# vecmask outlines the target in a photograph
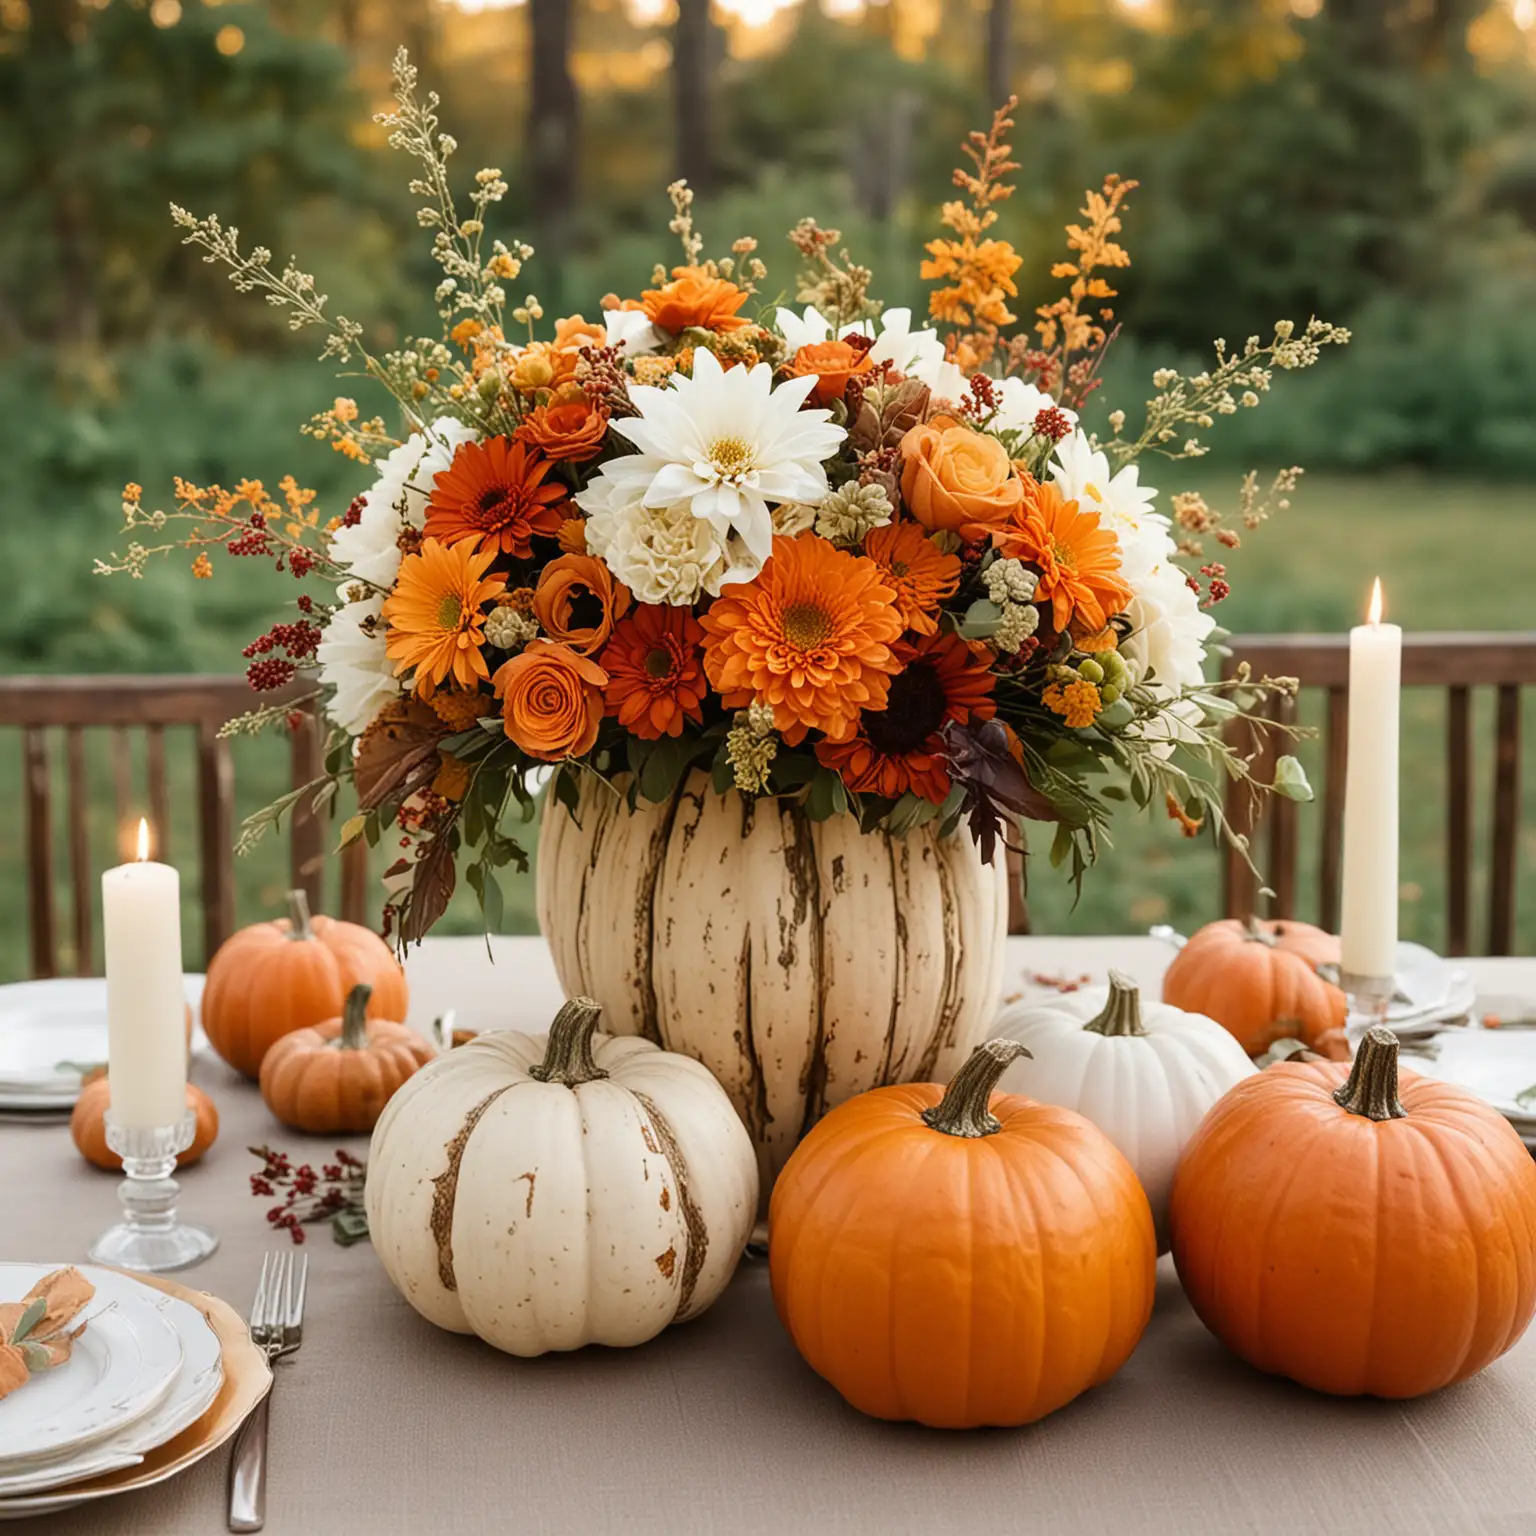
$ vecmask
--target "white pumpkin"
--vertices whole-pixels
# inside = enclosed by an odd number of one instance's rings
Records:
[[[595,1034],[601,1009],[586,998],[564,1004],[546,1038],[510,1032],[483,1034],[418,1071],[388,1103],[373,1134],[365,1194],[371,1241],[390,1279],[417,1311],[441,1328],[474,1334],[521,1357],[600,1344],[634,1346],[707,1309],[728,1283],[752,1230],[759,1194],[753,1145],[724,1092],[701,1064],[640,1039]]]
[[[1105,1133],[1133,1166],[1148,1196],[1155,1222],[1160,1253],[1168,1251],[1167,1202],[1180,1153],[1211,1106],[1231,1087],[1257,1070],[1233,1036],[1211,1018],[1158,1002],[1143,1002],[1133,979],[1111,970],[1109,986],[1009,1006],[999,1015],[993,1035],[1022,1043],[1031,1055],[1015,1062],[998,1083],[1000,1089],[1079,1112]]]
[[[948,1079],[988,1032],[1002,987],[1008,880],[1002,858],[986,866],[966,830],[942,837],[933,823],[896,835],[862,831],[851,814],[814,822],[793,801],[720,796],[697,770],[666,805],[641,804],[634,810],[592,775],[583,775],[576,818],[552,795],[546,801],[537,861],[539,922],[566,994],[590,996],[603,1005],[607,1028],[643,1036],[702,1061],[726,1089],[758,1148],[763,1201],[797,1142],[826,1112],[854,1095],[885,1084]]]

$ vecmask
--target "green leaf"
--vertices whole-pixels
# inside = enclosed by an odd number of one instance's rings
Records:
[[[360,1241],[368,1240],[370,1235],[368,1221],[364,1210],[357,1208],[348,1208],[333,1215],[330,1222],[333,1238],[339,1245],[350,1246]]]
[[[29,1373],[35,1373],[52,1368],[54,1362],[47,1349],[41,1344],[35,1341],[26,1341],[19,1346]]]
[[[711,767],[711,781],[716,794],[724,795],[733,787],[735,782],[734,769],[723,749],[716,757]]]
[[[366,815],[359,813],[350,817],[344,822],[339,830],[338,839],[338,849],[346,846],[355,841],[364,834],[367,823]]]
[[[1076,844],[1072,829],[1065,822],[1058,824],[1049,853],[1049,863],[1054,868],[1059,868],[1075,853]]]
[[[806,804],[806,813],[812,821],[824,821],[847,811],[847,799],[846,790],[840,777],[835,771],[820,766],[811,782]]]
[[[1122,730],[1133,722],[1135,715],[1134,707],[1125,699],[1121,697],[1102,709],[1094,723],[1102,729],[1114,731]]]
[[[563,763],[556,771],[552,787],[555,798],[565,808],[579,828],[579,785],[577,781],[577,772]]]
[[[645,755],[637,776],[640,795],[653,803],[664,803],[670,799],[685,775],[698,749],[698,741],[685,737],[673,738],[665,737],[651,745],[652,749]]]
[[[1301,764],[1294,756],[1286,755],[1279,758],[1276,763],[1272,788],[1275,793],[1295,802],[1307,803],[1313,801],[1314,793]]]
[[[1002,616],[1002,610],[988,599],[978,599],[971,604],[959,626],[959,632],[963,639],[984,640],[994,637]]]
[[[782,792],[789,792],[809,784],[823,768],[813,755],[786,751],[781,749],[775,756],[772,765],[772,775],[774,786]]]
[[[29,1303],[18,1320],[10,1340],[11,1344],[21,1344],[43,1319],[47,1311],[47,1299],[43,1296],[37,1296]]]
[[[481,909],[483,914],[487,932],[501,932],[504,909],[502,893],[495,875],[488,870],[484,874],[481,888],[479,892]]]

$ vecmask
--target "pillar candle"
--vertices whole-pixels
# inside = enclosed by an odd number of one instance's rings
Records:
[[[1381,622],[1382,596],[1379,578],[1375,583],[1367,622],[1351,630],[1347,770],[1344,814],[1341,943],[1341,970],[1362,977],[1389,977],[1395,973],[1398,906],[1398,871],[1399,719],[1402,629]]]
[[[148,826],[140,821],[138,860],[107,871],[102,876],[103,918],[109,1024],[109,1100],[112,1117],[129,1128],[151,1128],[176,1124],[184,1115],[187,1072],[178,872],[172,867],[148,860]]]

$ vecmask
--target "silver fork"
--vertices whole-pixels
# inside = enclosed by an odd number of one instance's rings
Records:
[[[302,1327],[307,1281],[307,1255],[290,1251],[265,1254],[249,1321],[252,1340],[265,1354],[269,1364],[297,1351],[302,1341]],[[240,1533],[261,1531],[265,1521],[268,1424],[271,1388],[238,1431],[232,1450],[229,1476],[228,1529]]]

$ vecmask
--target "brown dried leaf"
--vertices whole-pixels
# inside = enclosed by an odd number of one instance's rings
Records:
[[[410,903],[403,918],[400,935],[402,944],[420,942],[444,913],[455,888],[456,876],[454,853],[445,828],[427,846],[426,851],[414,866]]]
[[[24,1383],[33,1370],[56,1367],[68,1360],[74,1340],[84,1331],[85,1323],[71,1331],[68,1325],[96,1294],[93,1284],[74,1266],[53,1271],[37,1282],[20,1301],[0,1304],[0,1352],[0,1398]],[[44,1310],[22,1341],[10,1342],[38,1298],[45,1302]]]
[[[862,454],[874,453],[884,448],[897,447],[908,431],[926,418],[930,399],[929,387],[916,379],[904,379],[900,384],[869,387],[865,392],[857,415],[849,428],[850,442]]]
[[[390,703],[360,739],[354,769],[359,805],[364,811],[374,809],[388,799],[402,799],[431,782],[439,767],[438,744],[449,732],[432,707],[413,698]]]

